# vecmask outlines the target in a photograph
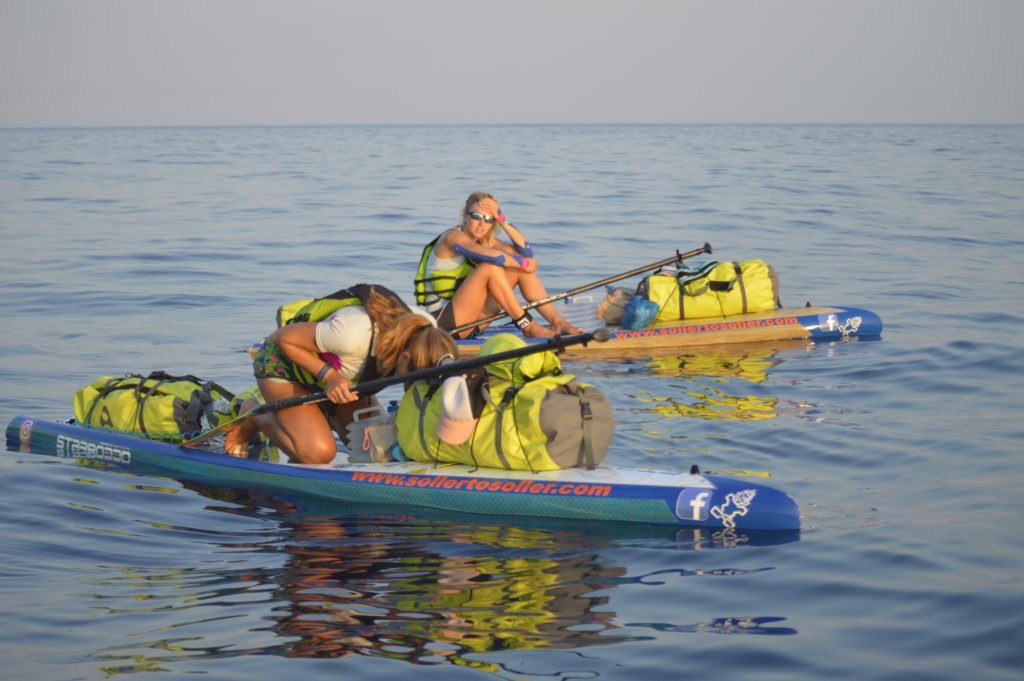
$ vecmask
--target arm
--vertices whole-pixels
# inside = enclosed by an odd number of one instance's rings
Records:
[[[532,271],[536,271],[536,262],[527,256],[513,254],[504,250],[510,248],[506,245],[498,242],[498,247],[489,247],[477,242],[461,230],[453,229],[446,233],[442,241],[443,249],[439,249],[439,255],[443,256],[446,249],[453,253],[458,254],[478,262],[485,262],[502,267]]]
[[[351,387],[351,381],[332,368],[320,358],[316,340],[316,322],[285,325],[272,334],[273,341],[287,358],[321,381],[330,400],[337,403],[351,402],[359,397]]]
[[[525,236],[516,228],[511,223],[502,212],[500,207],[497,201],[491,198],[487,198],[480,201],[477,208],[483,213],[493,215],[497,224],[504,230],[517,254],[523,258],[533,258],[533,253],[532,248],[527,241]]]
[[[511,241],[513,246],[519,255],[525,258],[533,258],[533,251],[532,247],[521,232],[509,221],[499,209],[496,220],[508,236]]]
[[[489,249],[476,244],[473,250],[460,244],[456,244],[452,246],[452,250],[457,253],[473,260],[480,262],[486,262],[503,267],[511,267],[517,269],[526,269],[528,265],[526,262],[530,258],[504,253],[497,249]],[[489,253],[480,251],[494,251],[493,255]]]

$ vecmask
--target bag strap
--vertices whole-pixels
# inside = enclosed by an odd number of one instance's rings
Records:
[[[735,278],[728,281],[709,281],[706,287],[700,292],[702,293],[706,290],[716,293],[727,293],[732,291],[738,283],[739,287],[741,300],[741,313],[747,312],[747,298],[742,267],[739,262],[732,261]],[[724,308],[720,296],[716,296],[718,301],[722,316],[726,316]]]
[[[698,297],[705,293],[713,282],[709,282],[693,294],[687,294],[685,290],[686,285],[696,280],[707,277],[711,271],[721,263],[714,260],[708,262],[696,269],[682,269],[677,272],[677,278],[679,302],[679,319],[686,319],[685,309],[686,305],[686,300],[687,296]]]
[[[224,388],[214,381],[206,381],[192,374],[176,376],[160,370],[152,372],[146,377],[140,381],[136,388],[139,406],[139,426],[143,434],[147,432],[143,419],[145,402],[149,397],[161,393],[160,388],[167,383],[185,382],[194,384],[199,387],[193,390],[184,411],[182,427],[194,426],[201,431],[203,427],[202,418],[206,418],[207,423],[215,424],[213,390],[217,391],[230,401],[235,397],[234,393]],[[143,394],[142,389],[145,382],[150,380],[157,382]]]
[[[204,415],[209,423],[214,426],[213,411],[213,399],[211,393],[212,387],[208,384],[201,384],[201,389],[193,391],[185,411],[185,415],[184,419],[186,424],[196,424],[201,432],[203,428],[201,419]]]
[[[215,400],[213,394],[214,390],[218,392],[229,402],[235,398],[234,393],[225,389],[214,381],[204,382],[196,380],[201,387],[201,391],[194,391],[186,411],[186,417],[189,423],[196,423],[202,428],[202,418],[205,417],[207,423],[212,427],[216,424],[216,418],[214,412]]]
[[[106,381],[98,391],[96,396],[93,400],[83,422],[90,423],[94,412],[104,398],[112,392],[122,387],[122,383],[135,377],[141,381],[143,377],[137,374],[127,374],[122,377],[113,377]]]
[[[157,371],[152,373],[137,384],[135,390],[137,399],[136,400],[138,407],[138,422],[139,428],[142,433],[148,434],[144,420],[145,404],[149,397],[155,394],[163,384],[169,380],[178,380],[163,371]],[[146,382],[151,380],[155,381],[154,385],[149,388],[145,388]]]
[[[438,389],[439,385],[435,383],[430,383],[425,391],[421,394],[413,388],[412,393],[418,416],[418,436],[420,441],[420,445],[424,452],[430,453],[430,448],[426,438],[426,430],[425,421],[429,402],[433,395]],[[435,449],[434,456],[434,466],[436,467],[439,463],[439,452]]]
[[[716,267],[720,264],[720,261],[714,260],[708,262],[696,269],[683,268],[678,271],[676,277],[680,286],[683,286],[695,280],[705,277]]]
[[[494,445],[498,458],[506,470],[511,470],[503,445],[503,425],[506,412],[523,386],[517,387],[513,385],[505,390],[500,403],[494,403],[485,385],[481,391],[487,403],[494,408],[495,414]],[[531,472],[535,472],[530,462],[528,458],[526,463],[530,464]]]
[[[734,262],[735,269],[737,277],[736,282],[738,283],[740,291],[742,303],[742,312],[746,313],[748,309],[747,296],[742,268],[739,262]]]
[[[699,297],[710,291],[716,294],[730,292],[739,283],[742,305],[741,312],[747,312],[747,298],[741,264],[736,261],[730,261],[736,277],[728,281],[707,281],[704,286],[692,293],[687,294],[684,289],[685,285],[703,277],[709,276],[710,270],[723,263],[713,261],[696,270],[681,271],[677,278],[679,285],[679,300],[680,318],[685,320],[684,307],[686,297]],[[720,296],[716,296],[722,316],[726,316]]]
[[[152,396],[160,393],[160,387],[166,383],[185,380],[202,384],[200,380],[194,376],[188,375],[180,377],[174,376],[162,370],[152,372],[138,383],[135,388],[138,411],[138,423],[140,432],[148,434],[144,419],[146,401]],[[146,387],[147,381],[155,381],[151,387]]]
[[[582,419],[581,428],[582,435],[581,440],[581,451],[580,456],[577,461],[577,466],[584,462],[587,470],[592,470],[596,467],[594,460],[592,428],[593,414],[589,398],[586,396],[585,387],[576,384],[576,393],[580,403],[581,419]]]
[[[735,284],[735,280],[725,281],[713,281],[707,280],[704,285],[694,292],[690,294],[685,294],[694,297],[698,297],[703,295],[709,291],[716,292],[727,292],[731,290]],[[706,278],[710,275],[710,271],[702,271],[708,268],[702,268],[702,270],[698,275],[688,277],[680,281],[680,288],[699,279]],[[716,267],[723,263],[715,262]],[[732,264],[736,267],[736,262]]]
[[[706,288],[714,292],[730,292],[738,281],[742,287],[743,274],[741,264],[735,261],[731,261],[736,278],[728,281],[709,281]]]

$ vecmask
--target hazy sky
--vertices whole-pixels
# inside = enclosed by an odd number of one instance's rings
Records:
[[[279,0],[0,0],[0,127],[140,125],[476,123],[984,122],[1024,124],[1024,0]]]

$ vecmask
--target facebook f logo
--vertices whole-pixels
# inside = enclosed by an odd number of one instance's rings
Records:
[[[706,489],[685,488],[680,493],[677,499],[675,512],[678,518],[698,521],[702,521],[708,519],[708,507],[712,492]]]

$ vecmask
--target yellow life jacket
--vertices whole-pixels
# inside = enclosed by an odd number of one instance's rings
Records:
[[[368,284],[358,284],[319,298],[302,298],[280,306],[277,311],[277,323],[279,327],[294,323],[317,322],[327,318],[337,310],[354,305],[365,306],[372,289],[398,301],[404,307],[408,308],[397,294],[383,286]],[[303,368],[286,358],[281,359],[290,363],[295,376],[304,384],[314,386],[318,384],[317,379]],[[370,381],[381,377],[376,365],[375,357],[370,356],[360,378],[360,382]],[[373,337],[369,347],[373,347]]]
[[[697,269],[679,269],[675,275],[656,273],[641,282],[637,293],[658,304],[660,310],[654,321],[668,321],[725,316],[770,310],[781,306],[778,281],[774,268],[758,258],[738,262],[710,262]]]
[[[227,422],[237,416],[239,403],[234,394],[211,381],[205,381],[194,376],[173,376],[159,370],[147,375],[129,374],[121,376],[103,376],[76,392],[73,399],[75,418],[81,424],[142,435],[148,438],[176,442]]]
[[[440,270],[428,270],[432,255],[441,237],[440,235],[424,247],[421,256],[414,281],[414,291],[415,301],[419,306],[429,307],[434,306],[440,301],[452,298],[456,290],[475,268],[475,263],[467,258],[458,267]]]
[[[607,397],[594,386],[578,383],[573,375],[561,373],[560,362],[554,353],[548,351],[487,365],[486,370],[471,376],[468,381],[474,402],[473,415],[478,418],[472,437],[459,446],[441,441],[436,432],[443,407],[438,383],[418,382],[405,392],[397,414],[398,441],[404,454],[412,460],[435,463],[458,463],[499,469],[541,471],[583,466],[591,468],[605,458],[613,434],[614,420]],[[493,354],[526,345],[517,334],[496,334],[482,345],[481,355]]]

